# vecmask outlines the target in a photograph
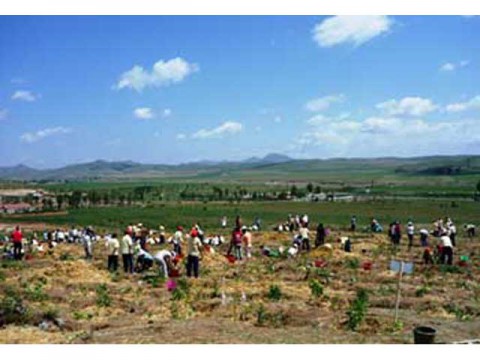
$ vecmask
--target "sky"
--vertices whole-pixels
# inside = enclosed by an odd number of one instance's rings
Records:
[[[22,16],[0,16],[0,166],[13,166],[21,163],[40,169],[98,160],[172,164],[203,160],[237,160],[279,152],[296,158],[366,157],[480,154],[480,16],[135,16]]]

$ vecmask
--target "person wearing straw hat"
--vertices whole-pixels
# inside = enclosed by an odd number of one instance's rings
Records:
[[[242,240],[244,244],[246,256],[247,258],[251,258],[252,256],[252,234],[245,225],[244,227],[243,225],[242,230],[243,236]]]
[[[176,255],[177,254],[173,251],[167,250],[165,249],[158,252],[154,255],[154,261],[159,265],[161,270],[162,270],[164,278],[168,278],[169,274],[169,269],[173,268],[172,262]]]
[[[182,255],[183,232],[183,227],[181,226],[177,226],[176,232],[174,233],[173,240],[172,239],[174,249],[173,249],[177,254]]]

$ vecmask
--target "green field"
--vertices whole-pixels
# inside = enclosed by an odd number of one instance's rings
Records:
[[[156,228],[161,224],[165,225],[170,231],[177,225],[188,227],[197,221],[208,230],[218,230],[221,216],[226,215],[231,223],[236,215],[240,215],[246,224],[251,224],[256,216],[261,217],[263,226],[269,228],[285,220],[288,214],[309,214],[312,223],[317,224],[320,220],[325,224],[338,228],[347,228],[351,215],[357,215],[359,228],[369,225],[370,217],[376,217],[384,226],[393,220],[398,219],[404,223],[410,218],[418,224],[429,224],[437,218],[449,216],[459,225],[469,222],[477,223],[480,216],[480,204],[475,202],[459,201],[453,203],[449,201],[421,200],[412,201],[400,200],[390,200],[386,201],[341,203],[274,202],[208,203],[168,203],[147,207],[104,207],[73,209],[68,211],[68,214],[43,216],[39,214],[35,216],[0,217],[0,221],[17,222],[40,222],[48,224],[94,226],[107,229],[121,229],[127,224],[141,222],[149,227]]]

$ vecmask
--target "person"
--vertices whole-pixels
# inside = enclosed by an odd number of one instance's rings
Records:
[[[308,228],[309,222],[309,218],[307,214],[303,214],[302,218],[301,219],[301,225],[304,227]]]
[[[183,227],[181,226],[177,226],[177,229],[173,237],[173,249],[177,254],[182,255],[182,251],[183,235]]]
[[[432,253],[430,248],[428,247],[427,246],[424,250],[423,255],[423,260],[425,265],[429,265],[434,263]]]
[[[227,226],[227,217],[225,216],[223,216],[221,220],[221,226],[224,230]]]
[[[340,241],[344,251],[350,253],[352,250],[352,245],[351,241],[349,237],[340,237]]]
[[[295,243],[288,249],[287,254],[288,252],[288,257],[292,258],[296,256],[298,253],[299,249],[298,244]]]
[[[238,260],[242,260],[242,239],[243,235],[241,229],[242,228],[237,227],[233,230],[232,235],[231,242],[228,254],[231,254],[232,249],[234,252],[235,258]]]
[[[198,236],[198,231],[194,228],[191,232],[188,238],[188,242],[187,253],[188,253],[186,266],[187,270],[187,276],[191,278],[192,274],[195,278],[199,278],[199,262],[201,253],[200,252],[202,248],[202,244]]]
[[[163,273],[164,278],[168,278],[169,274],[169,269],[173,268],[172,262],[176,255],[177,254],[173,251],[168,250],[164,249],[156,253],[154,257],[154,261],[159,265]]]
[[[447,233],[443,233],[440,239],[441,247],[442,245],[440,256],[440,263],[443,264],[447,263],[448,265],[452,265],[453,263],[453,249],[451,240]]]
[[[242,238],[244,245],[247,259],[252,257],[252,233],[248,230],[246,226],[243,226],[242,229],[243,238]]]
[[[401,235],[401,228],[400,223],[397,219],[393,225],[393,234],[392,238],[394,245],[400,245]]]
[[[108,270],[112,272],[116,272],[118,268],[118,258],[120,245],[116,235],[115,233],[107,240],[106,247],[107,245],[108,259]]]
[[[309,235],[309,231],[307,226],[301,226],[299,230],[299,234],[302,238],[302,249],[304,249],[308,251],[310,251]]]
[[[350,223],[350,231],[355,232],[356,228],[356,226],[357,220],[355,215],[353,216],[352,217]]]
[[[473,224],[467,224],[464,226],[467,233],[467,234],[470,239],[474,237],[475,236],[475,232],[476,226]]]
[[[135,246],[134,251],[136,255],[136,263],[135,267],[137,272],[142,272],[149,269],[149,268],[153,266],[154,260],[153,256],[149,253],[147,251],[143,250],[139,244],[138,244],[136,245]]]
[[[93,255],[92,254],[92,238],[89,232],[85,231],[82,236],[82,242],[84,249],[85,253],[85,257],[87,260],[92,259]]]
[[[454,247],[456,247],[456,227],[454,223],[449,219],[448,230],[448,234],[451,240],[453,248]]]
[[[254,226],[255,231],[260,231],[261,229],[261,219],[257,216],[256,215],[254,222],[253,226]]]
[[[131,237],[126,230],[123,237],[122,237],[120,246],[121,246],[122,257],[123,267],[125,273],[133,273],[133,241]]]
[[[414,222],[410,221],[407,223],[407,227],[408,245],[408,250],[410,251],[413,245],[414,236],[414,232],[415,228],[413,223]]]
[[[427,247],[428,245],[428,239],[429,233],[427,229],[423,228],[419,231],[420,235],[420,240],[422,248],[423,247]]]
[[[13,249],[14,259],[17,260],[21,260],[22,256],[22,247],[23,235],[20,226],[16,226],[11,236],[13,244]]]
[[[166,238],[165,227],[162,225],[160,225],[159,228],[159,244],[165,244],[166,242]]]
[[[315,245],[317,248],[325,243],[326,231],[323,225],[323,223],[320,223],[317,228],[316,234]]]
[[[235,227],[239,229],[241,229],[242,225],[242,220],[239,214],[238,216],[237,214],[235,222]]]

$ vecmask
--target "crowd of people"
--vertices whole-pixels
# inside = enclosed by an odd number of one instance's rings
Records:
[[[84,250],[86,260],[92,260],[94,244],[104,242],[107,254],[107,267],[109,271],[115,272],[119,271],[119,261],[121,256],[124,274],[142,273],[156,265],[164,277],[176,276],[180,273],[179,265],[184,258],[187,277],[199,277],[202,254],[222,251],[221,246],[228,243],[222,234],[207,237],[199,223],[194,224],[188,232],[181,225],[177,226],[171,236],[167,238],[165,226],[160,225],[157,230],[149,229],[140,223],[127,225],[121,237],[116,233],[98,235],[91,226],[83,228],[72,227],[68,230],[57,229],[43,232],[41,241],[35,231],[28,242],[18,225],[4,240],[4,257],[20,261],[27,252],[32,254],[51,251],[60,243],[80,244]],[[417,231],[413,220],[409,219],[404,228],[398,219],[390,223],[387,232],[393,247],[401,246],[404,231],[407,236],[408,252],[412,249],[418,235],[418,244],[423,250],[423,259],[425,264],[439,263],[453,265],[454,250],[457,245],[457,228],[451,218],[434,220],[430,229],[423,227]],[[293,216],[289,214],[286,222],[274,227],[277,232],[293,232],[292,242],[287,248],[283,246],[273,249],[260,243],[259,247],[261,256],[278,257],[283,255],[292,258],[303,252],[308,252],[315,248],[324,247],[332,250],[332,244],[326,242],[331,230],[322,223],[317,224],[313,245],[309,242],[313,234],[309,228],[309,218],[307,214]],[[254,255],[254,232],[260,230],[260,220],[257,216],[251,226],[244,225],[241,217],[236,216],[225,256],[232,261],[249,261]],[[338,240],[342,249],[347,252],[352,252],[352,241],[349,236],[340,236]],[[377,219],[371,218],[369,230],[374,233],[382,232],[383,228]],[[475,225],[467,224],[463,226],[468,237],[475,237]],[[352,233],[357,232],[357,217],[352,216],[348,230]],[[221,220],[221,228],[225,229],[228,223],[225,215]]]

